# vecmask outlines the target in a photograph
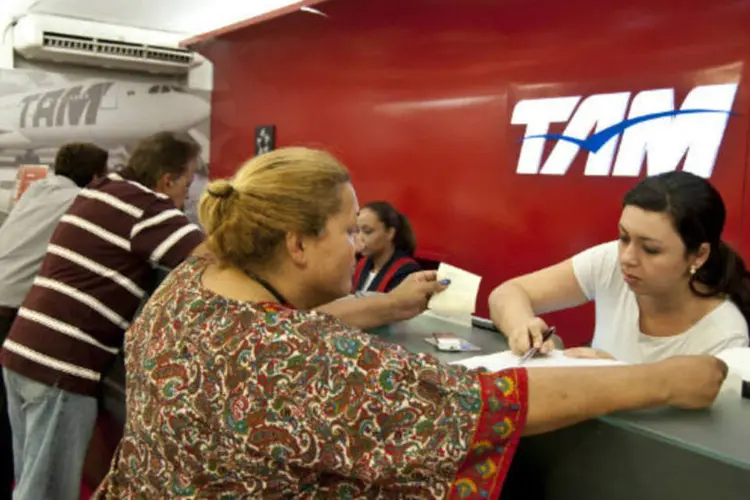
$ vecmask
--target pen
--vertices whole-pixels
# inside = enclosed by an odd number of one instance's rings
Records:
[[[533,347],[524,354],[519,361],[519,365],[523,364],[529,359],[538,354],[539,348]],[[556,328],[554,326],[545,331],[543,335],[542,344],[548,340],[556,332]]]

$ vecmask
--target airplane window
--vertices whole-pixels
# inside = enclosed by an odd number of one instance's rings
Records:
[[[171,92],[170,87],[166,85],[162,85],[161,88],[161,92],[159,93],[167,93]]]
[[[128,90],[127,92],[127,96],[133,96],[135,95],[135,91],[133,90]]]
[[[148,91],[149,94],[154,94],[159,93],[159,85],[155,85],[151,87],[150,87]]]

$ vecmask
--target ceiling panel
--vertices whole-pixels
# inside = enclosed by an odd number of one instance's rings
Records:
[[[0,0],[0,13],[20,14],[28,11],[33,12],[61,15],[130,26],[174,32],[186,35],[193,35],[209,31],[295,3],[297,0],[98,0]]]

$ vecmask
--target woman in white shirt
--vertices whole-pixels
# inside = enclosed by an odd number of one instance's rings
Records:
[[[750,315],[750,281],[742,258],[720,239],[727,214],[719,192],[704,179],[686,172],[678,171],[645,178],[625,195],[619,225],[619,240],[592,247],[567,260],[536,272],[513,279],[496,288],[490,296],[491,317],[498,328],[507,335],[512,351],[524,353],[532,343],[539,346],[547,326],[538,315],[595,301],[596,323],[592,347],[568,350],[567,355],[583,357],[610,357],[630,363],[651,362],[682,354],[715,354],[727,348],[748,346],[748,319]],[[548,343],[542,346],[542,353],[553,347]]]

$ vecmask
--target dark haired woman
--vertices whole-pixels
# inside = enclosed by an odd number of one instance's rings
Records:
[[[724,203],[718,191],[704,179],[686,172],[678,171],[645,178],[625,195],[618,227],[620,239],[590,248],[567,260],[537,272],[514,279],[496,288],[490,296],[491,315],[497,327],[507,335],[513,351],[519,353],[528,350],[531,337],[538,346],[541,342],[541,334],[548,326],[536,315],[579,305],[595,299],[596,324],[592,347],[572,350],[570,355],[590,357],[611,357],[631,363],[650,362],[681,354],[714,354],[731,347],[746,347],[748,343],[748,319],[750,315],[750,290],[747,273],[742,259],[721,240],[726,214]]]
[[[358,223],[362,247],[360,251],[362,256],[358,261],[353,280],[354,292],[389,292],[405,279],[408,275],[421,269],[418,263],[413,258],[416,247],[416,238],[407,218],[389,203],[382,201],[375,201],[365,205],[359,212]]]

